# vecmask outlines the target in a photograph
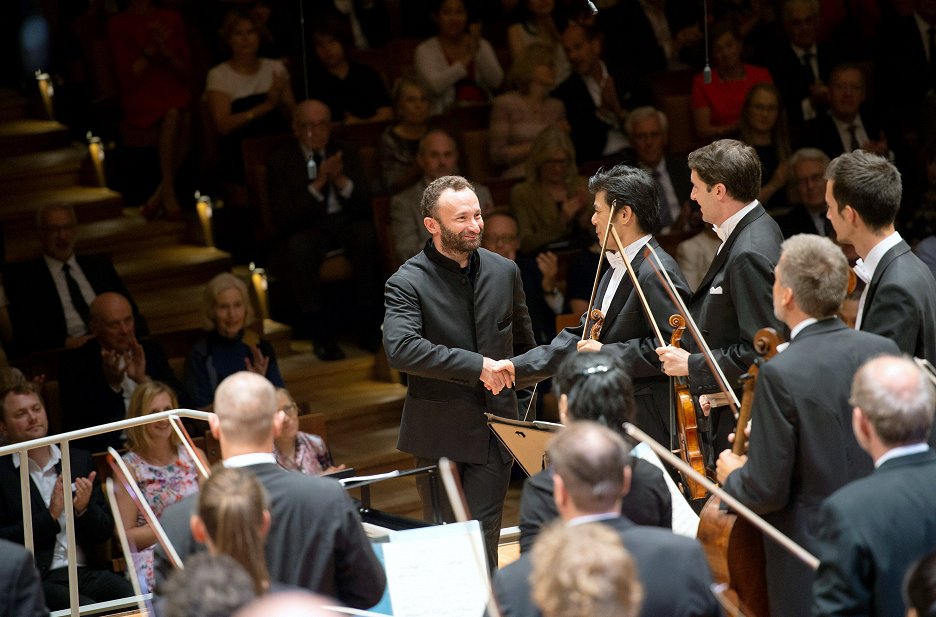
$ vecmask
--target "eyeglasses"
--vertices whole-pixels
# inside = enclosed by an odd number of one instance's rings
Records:
[[[288,416],[293,417],[298,416],[298,405],[294,403],[290,403],[277,410],[282,412]]]
[[[517,239],[517,235],[513,234],[506,234],[502,235],[492,234],[485,234],[484,239],[492,245],[505,245],[513,242]]]
[[[801,178],[797,178],[796,181],[799,185],[804,186],[811,184],[817,184],[824,181],[824,174],[812,174],[814,175],[806,176]]]

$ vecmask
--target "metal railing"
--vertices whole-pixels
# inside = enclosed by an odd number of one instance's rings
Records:
[[[67,549],[67,559],[70,605],[69,614],[73,617],[81,615],[79,607],[79,593],[77,581],[77,569],[75,523],[75,516],[71,494],[71,457],[68,444],[74,440],[169,419],[170,415],[203,420],[207,420],[212,414],[208,412],[186,409],[176,409],[118,421],[89,428],[77,430],[0,447],[0,457],[17,453],[20,457],[20,479],[23,519],[24,544],[29,552],[34,553],[34,545],[31,510],[31,486],[27,456],[28,450],[57,444],[61,451],[62,475],[65,480],[62,484],[65,505]],[[135,598],[127,598],[126,606],[136,606]],[[115,604],[109,608],[118,608],[122,607]]]

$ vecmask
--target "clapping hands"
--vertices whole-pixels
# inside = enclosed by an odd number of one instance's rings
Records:
[[[485,357],[483,363],[483,367],[479,379],[484,383],[486,388],[496,395],[504,388],[509,388],[515,386],[515,370],[511,361],[506,359],[498,361]]]

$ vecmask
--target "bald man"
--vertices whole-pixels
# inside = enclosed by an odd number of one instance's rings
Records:
[[[107,291],[97,296],[89,307],[89,326],[93,337],[80,347],[62,355],[59,372],[59,383],[65,430],[75,430],[117,421],[125,418],[130,399],[138,384],[154,380],[165,382],[175,390],[183,408],[191,403],[185,388],[172,371],[162,347],[153,340],[138,341],[135,334],[135,320],[131,305],[123,295]],[[81,447],[96,453],[112,446],[118,449],[123,448],[123,435],[119,432],[112,432],[80,440]]]

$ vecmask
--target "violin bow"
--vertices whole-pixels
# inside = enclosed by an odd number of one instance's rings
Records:
[[[602,241],[599,254],[599,259],[594,279],[593,286],[588,306],[585,315],[585,320],[583,328],[581,341],[587,340],[589,331],[588,325],[594,305],[600,280],[602,261],[604,258],[610,233],[612,230],[612,221],[617,208],[616,200],[613,200],[610,207],[610,213]]]
[[[194,464],[202,477],[205,479],[209,478],[210,473],[198,455],[193,441],[184,426],[179,417],[175,415],[169,415],[169,421],[176,434],[192,459]]]
[[[752,511],[746,506],[673,454],[663,446],[631,423],[625,422],[623,426],[628,435],[648,445],[657,455],[680,471],[690,476],[753,524],[813,570],[818,569],[820,560]]]
[[[662,334],[655,319],[645,295],[639,282],[637,275],[628,259],[624,256],[624,262],[629,276],[633,284],[647,318],[653,330],[656,337],[660,342],[660,346],[666,346],[667,343]],[[618,247],[619,251],[623,254],[624,246],[616,230],[612,227],[611,232]]]

